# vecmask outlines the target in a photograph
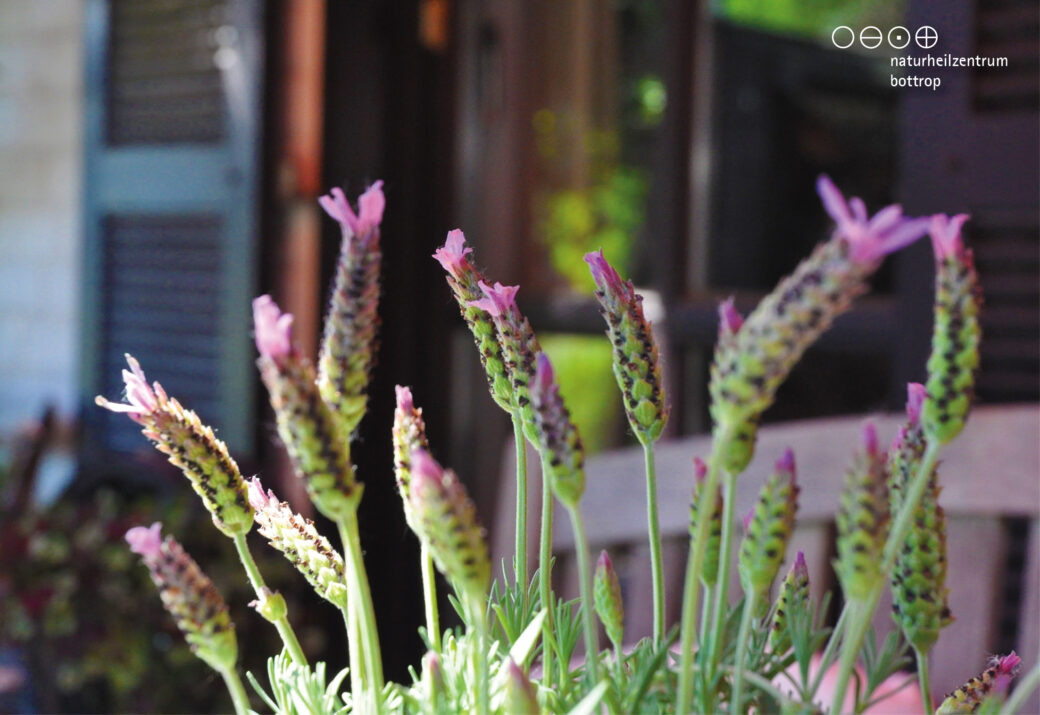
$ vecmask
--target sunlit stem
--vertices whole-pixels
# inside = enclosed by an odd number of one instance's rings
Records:
[[[918,679],[926,714],[927,713],[934,713],[934,708],[931,693],[929,672],[928,655],[927,651],[923,652],[914,646],[916,656]]]
[[[552,674],[552,648],[550,644],[554,641],[553,627],[554,607],[552,598],[551,577],[553,510],[553,497],[548,472],[543,458],[542,469],[542,505],[539,568],[539,586],[541,606],[547,613],[543,626],[543,687],[551,688],[553,679]]]
[[[516,486],[515,555],[514,565],[515,581],[520,593],[526,597],[528,581],[527,535],[527,512],[528,508],[527,485],[526,443],[524,437],[521,416],[519,410],[514,410],[512,417],[516,455]]]
[[[730,710],[731,715],[739,715],[742,696],[745,663],[747,655],[748,641],[755,607],[757,599],[755,591],[750,591],[745,598],[737,643]]]
[[[370,590],[362,553],[356,511],[348,509],[339,524],[340,534],[344,544],[346,565],[348,577],[349,605],[354,611],[359,639],[359,646],[364,664],[364,684],[373,706],[378,711],[380,706],[383,687],[382,662],[379,642]]]
[[[892,524],[883,550],[880,574],[874,587],[867,597],[861,601],[851,600],[845,604],[847,609],[856,608],[852,613],[844,640],[832,707],[832,712],[838,712],[842,703],[859,652],[882,592],[887,582],[899,552],[903,545],[912,522],[913,515],[926,489],[939,454],[940,444],[929,441],[916,474],[907,491],[898,513]]]
[[[697,628],[696,620],[700,589],[696,586],[703,565],[709,528],[709,520],[717,498],[719,482],[718,456],[724,453],[731,439],[730,429],[724,428],[719,430],[715,437],[707,474],[697,507],[696,530],[691,541],[687,565],[682,610],[679,683],[675,712],[690,713],[693,691],[693,644]]]
[[[591,687],[598,683],[598,669],[599,651],[598,636],[594,620],[592,588],[592,575],[589,567],[588,546],[582,516],[578,506],[567,506],[574,532],[581,600],[584,605],[582,609],[586,655],[585,660],[589,686]]]
[[[235,668],[222,668],[219,671],[224,681],[231,696],[235,710],[236,715],[247,715],[250,711],[248,696],[241,680]]]
[[[265,600],[269,591],[249,550],[245,534],[236,534],[233,539],[237,551],[241,562],[260,603]],[[306,666],[307,660],[286,615],[281,616],[273,621],[292,660],[298,664]]]
[[[718,566],[716,581],[713,587],[714,601],[713,614],[710,623],[710,635],[707,647],[708,659],[705,667],[709,681],[714,678],[721,655],[721,641],[727,617],[728,603],[728,589],[731,565],[731,555],[735,516],[735,490],[737,475],[727,473],[723,486],[724,512],[722,516],[722,528]]]
[[[434,651],[438,653],[441,651],[441,633],[439,623],[439,613],[435,582],[435,574],[432,556],[426,544],[422,543],[420,557],[425,608],[427,635]]]
[[[484,615],[484,607],[483,598],[468,596],[466,608],[469,613],[470,626],[476,631],[476,644],[472,650],[473,657],[474,690],[473,694],[476,711],[479,715],[487,715],[490,711],[490,701],[488,659],[487,649],[488,645],[487,627]]]
[[[647,513],[652,574],[653,612],[653,644],[659,646],[664,637],[664,593],[661,538],[659,527],[654,450],[653,441],[643,444],[645,461],[647,500]]]
[[[848,609],[844,607],[831,633],[829,639],[821,657],[820,664],[808,693],[809,698],[814,697],[826,672],[829,669],[834,652],[841,640],[841,636],[848,619]]]

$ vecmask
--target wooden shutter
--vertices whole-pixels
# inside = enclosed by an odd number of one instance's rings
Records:
[[[254,284],[255,206],[259,100],[259,5],[252,0],[91,0],[87,10],[86,245],[83,375],[84,402],[101,393],[115,400],[122,392],[123,353],[134,353],[149,375],[215,427],[235,452],[251,450],[254,427],[252,359],[249,306]],[[84,411],[88,460],[106,451],[132,452],[144,446],[135,426],[123,417],[89,407]]]

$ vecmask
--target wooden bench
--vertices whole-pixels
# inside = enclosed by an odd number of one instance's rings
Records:
[[[947,514],[950,606],[956,621],[943,631],[932,656],[934,695],[941,696],[981,669],[988,654],[1013,648],[1022,656],[1024,672],[1035,664],[1040,643],[1040,415],[1036,405],[976,407],[962,435],[944,450],[940,467],[941,503]],[[798,526],[788,553],[788,562],[799,548],[805,552],[815,597],[836,586],[830,564],[834,556],[834,517],[850,456],[859,443],[863,417],[844,417],[769,425],[761,428],[755,459],[738,483],[736,515],[749,511],[772,464],[788,445],[795,451],[800,487]],[[629,447],[590,458],[582,509],[592,550],[609,549],[622,581],[626,607],[626,640],[634,641],[651,631],[652,605],[647,540],[642,449]],[[709,455],[710,437],[702,435],[661,443],[657,447],[658,497],[663,547],[667,622],[678,622],[688,540],[689,508],[693,483],[692,457]],[[512,554],[515,484],[512,444],[504,456],[502,493],[491,537],[495,565]],[[578,593],[572,534],[563,509],[558,509],[553,542],[558,564],[553,576],[559,593],[570,598]],[[537,457],[529,453],[530,553],[536,556],[540,507],[540,474]],[[889,443],[904,418],[900,415],[875,416],[883,445]],[[892,629],[887,593],[874,622],[881,633]],[[1023,712],[1040,712],[1036,694]],[[739,596],[739,583],[734,572],[732,598]]]

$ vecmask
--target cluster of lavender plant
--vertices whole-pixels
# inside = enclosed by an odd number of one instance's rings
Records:
[[[317,368],[292,344],[291,321],[267,295],[253,301],[258,364],[285,448],[316,509],[338,527],[342,553],[306,519],[254,479],[247,483],[222,441],[128,357],[125,403],[97,400],[102,407],[127,414],[188,478],[219,530],[232,539],[257,596],[252,605],[281,635],[285,650],[269,660],[266,687],[249,673],[257,698],[276,712],[445,713],[824,712],[819,696],[824,671],[837,667],[832,713],[841,711],[851,677],[856,679],[853,708],[859,713],[882,699],[876,687],[914,657],[927,712],[937,711],[929,696],[928,657],[939,633],[952,619],[947,603],[945,521],[939,501],[941,449],[960,432],[968,416],[980,340],[978,278],[960,232],[966,216],[907,218],[893,205],[870,217],[858,197],[847,201],[825,176],[816,187],[836,229],[752,313],[742,318],[731,300],[722,303],[710,385],[713,447],[691,470],[690,536],[680,626],[667,632],[653,451],[669,415],[656,339],[634,287],[598,252],[587,255],[629,424],[645,451],[648,531],[653,581],[653,635],[634,644],[625,639],[622,592],[609,555],[603,551],[592,571],[579,503],[586,486],[582,440],[562,397],[549,359],[516,302],[517,287],[493,283],[478,269],[461,231],[451,231],[435,254],[478,349],[492,398],[513,420],[517,458],[516,531],[512,573],[494,581],[483,530],[459,477],[436,461],[411,389],[399,385],[393,428],[394,463],[377,479],[395,478],[407,523],[420,541],[427,652],[410,683],[385,683],[357,517],[365,491],[351,460],[351,441],[366,410],[379,322],[380,227],[386,199],[378,181],[360,196],[356,213],[339,188],[320,203],[342,227],[342,245]],[[926,383],[908,386],[907,419],[887,451],[869,422],[850,461],[838,514],[836,573],[845,600],[834,627],[822,623],[830,600],[810,597],[808,567],[800,551],[770,600],[795,525],[799,491],[794,453],[779,455],[736,544],[735,484],[753,458],[759,419],[802,354],[862,294],[884,257],[928,233],[936,256],[935,324]],[[239,715],[253,707],[238,672],[235,632],[223,600],[197,563],[158,524],[130,529],[126,539],[150,571],[163,601],[198,656],[223,676]],[[252,525],[295,566],[318,595],[342,611],[350,666],[327,682],[324,663],[310,664],[291,627],[284,598],[267,587],[245,543]],[[937,713],[1014,711],[1030,688],[1020,688],[1004,702],[1020,659],[1011,652],[939,703]],[[564,602],[552,591],[552,535],[555,503],[562,505],[575,534],[581,598]],[[543,483],[540,548],[535,569],[528,559],[526,440],[540,454]],[[884,588],[891,587],[897,629],[879,646],[869,627]],[[463,625],[442,630],[434,569],[443,574]],[[734,560],[744,597],[731,609],[728,591]],[[600,649],[598,617],[611,645]]]

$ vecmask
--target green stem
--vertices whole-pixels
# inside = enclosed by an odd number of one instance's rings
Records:
[[[247,693],[239,676],[234,667],[219,670],[232,699],[236,715],[247,715],[250,711],[250,706]]]
[[[931,694],[928,659],[928,653],[920,650],[914,647],[917,663],[918,678],[926,715],[934,713],[934,708]]]
[[[657,648],[664,639],[665,617],[662,550],[659,525],[654,450],[653,442],[643,444],[645,463],[647,498],[647,514],[651,557],[653,604],[653,645]]]
[[[578,507],[575,505],[568,508],[574,532],[581,600],[583,605],[582,609],[584,630],[586,672],[590,689],[598,683],[598,669],[599,651],[598,636],[594,621],[592,587],[592,576],[589,566],[587,541],[582,516]]]
[[[513,410],[512,417],[516,455],[516,493],[515,550],[514,570],[516,583],[522,594],[526,596],[528,580],[527,534],[527,509],[528,505],[527,486],[526,442],[523,433],[522,421],[519,410]]]
[[[827,644],[822,654],[818,670],[810,688],[808,698],[814,698],[817,691],[827,670],[829,669],[833,653],[841,639],[841,635],[846,624],[849,610],[849,604],[847,601],[841,612],[838,620],[831,633]]]
[[[1040,684],[1040,655],[1038,655],[1038,662],[1034,667],[1018,684],[1014,689],[1010,697],[1004,704],[1000,711],[1000,715],[1013,715],[1022,711],[1025,702],[1033,692]]]
[[[435,574],[432,556],[427,546],[423,542],[420,556],[426,619],[427,633],[434,651],[440,654],[441,648],[441,633],[439,623],[439,613],[435,583]]]
[[[551,690],[553,680],[552,673],[552,648],[550,644],[553,639],[553,619],[554,611],[552,598],[551,575],[553,512],[553,497],[547,469],[543,458],[542,469],[542,505],[539,568],[539,583],[541,607],[546,609],[546,617],[543,624],[543,686]]]
[[[724,429],[715,438],[706,478],[697,507],[696,530],[691,541],[684,587],[681,628],[680,665],[676,712],[683,713],[690,712],[693,692],[693,643],[697,626],[696,621],[698,601],[700,594],[697,583],[703,565],[711,513],[715,506],[719,482],[718,456],[724,453],[731,438],[728,430]]]
[[[345,554],[348,574],[348,587],[352,587],[350,606],[354,608],[360,640],[359,646],[364,660],[366,685],[372,698],[374,707],[378,709],[384,684],[380,647],[369,585],[361,548],[356,511],[348,510],[339,525],[341,537],[344,541]]]
[[[364,670],[359,648],[359,638],[354,609],[350,606],[348,601],[348,606],[341,610],[347,634],[349,665],[349,673],[352,697],[359,702],[363,697],[363,686],[365,681]],[[348,597],[353,597],[353,590],[348,586]],[[351,582],[348,577],[347,583]]]
[[[259,601],[263,602],[270,593],[249,550],[245,534],[236,534],[233,539],[237,551],[241,562],[253,587]],[[272,621],[279,633],[285,646],[294,662],[306,666],[308,663],[298,640],[288,620],[285,614]]]
[[[747,655],[747,642],[749,638],[754,609],[757,601],[756,594],[752,591],[745,596],[743,609],[737,643],[730,708],[731,715],[739,715],[743,684],[745,660]]]
[[[472,665],[474,678],[474,701],[478,715],[487,715],[490,711],[490,703],[487,649],[487,629],[484,617],[484,604],[481,598],[467,597],[466,609],[469,613],[469,619],[476,632],[476,645],[472,650],[474,657]]]
[[[883,590],[909,530],[914,513],[923,495],[938,458],[940,444],[929,441],[915,476],[907,491],[898,513],[892,524],[883,550],[881,569],[876,584],[867,597],[860,602],[861,607],[854,613],[844,642],[832,708],[832,712],[839,712],[858,654]]]
[[[717,576],[713,587],[714,599],[714,607],[711,622],[711,633],[707,648],[708,657],[706,666],[709,682],[714,678],[721,655],[721,642],[727,618],[728,603],[728,592],[731,564],[731,554],[735,516],[735,497],[736,475],[727,473],[723,486],[724,512],[722,516],[722,529]]]

